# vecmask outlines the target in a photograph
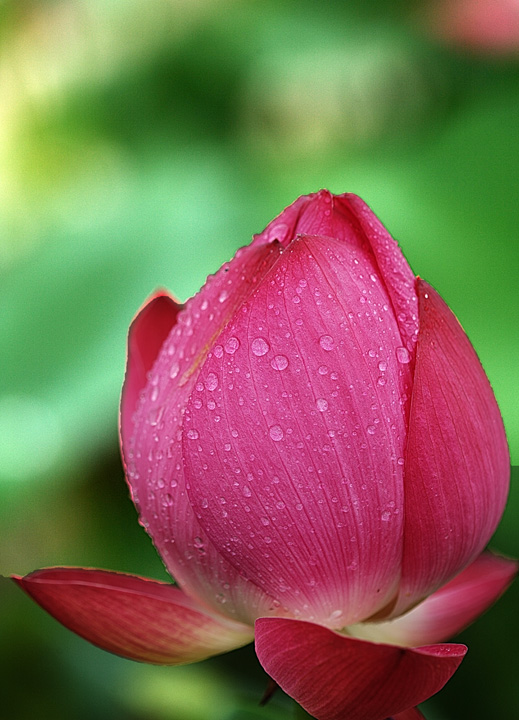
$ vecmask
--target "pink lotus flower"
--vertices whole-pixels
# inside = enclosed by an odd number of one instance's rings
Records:
[[[438,691],[454,673],[467,649],[461,644],[437,644],[467,625],[503,592],[516,572],[516,563],[483,551],[499,520],[508,494],[509,458],[500,412],[477,356],[452,312],[428,284],[414,276],[396,243],[359,197],[322,192],[298,199],[203,286],[183,307],[163,292],[152,298],[132,323],[121,411],[121,439],[129,485],[140,516],[177,586],[100,570],[61,568],[40,570],[16,580],[36,601],[68,627],[102,648],[139,661],[176,664],[191,662],[255,641],[258,660],[275,682],[319,720],[381,720],[390,716],[420,717],[414,707]]]

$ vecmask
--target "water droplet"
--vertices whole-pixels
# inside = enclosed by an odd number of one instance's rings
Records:
[[[205,386],[207,390],[212,391],[213,391],[217,388],[218,384],[218,378],[215,373],[209,373],[205,381]]]
[[[271,364],[272,368],[280,371],[286,369],[289,363],[288,358],[283,355],[277,355],[272,359]]]
[[[367,428],[367,433],[371,435],[374,435],[376,431],[376,427],[373,425],[369,425]]]
[[[383,361],[380,361],[378,364],[378,368],[380,372],[385,372],[387,369],[387,362]]]
[[[223,356],[223,348],[222,346],[218,344],[213,349],[213,353],[215,356],[215,357],[219,359],[220,358]]]
[[[170,370],[170,378],[173,379],[177,377],[180,368],[178,363],[176,362],[171,365]]]
[[[331,351],[334,347],[335,346],[335,342],[332,336],[328,335],[322,335],[319,340],[319,345],[320,343],[321,348],[327,351]]]
[[[201,538],[197,536],[197,537],[194,538],[193,546],[194,544],[195,549],[199,550],[201,553],[205,552],[205,547],[202,538]]]
[[[380,386],[384,386],[386,383],[386,378],[382,376],[380,376],[377,381],[377,384]]]
[[[343,615],[342,610],[338,609],[336,610],[335,610],[330,613],[329,620],[332,621],[338,619]]]
[[[271,537],[269,536],[265,536],[263,539],[266,544],[270,544],[272,541]]]
[[[240,346],[240,342],[238,338],[233,336],[228,339],[225,344],[225,352],[229,354],[234,354]]]
[[[275,441],[277,442],[282,440],[284,436],[284,432],[282,428],[278,425],[273,425],[275,426],[270,427],[269,432],[270,438]]]
[[[323,398],[319,398],[316,402],[316,406],[319,412],[325,412],[328,408],[328,402],[327,400]]]
[[[326,365],[320,365],[318,369],[318,373],[321,375],[325,375],[328,373],[328,369]]]
[[[225,290],[223,290],[220,294],[218,299],[220,303],[223,303],[228,297],[228,292]]]
[[[242,489],[242,492],[245,497],[251,497],[251,490],[249,486],[245,485],[244,485]]]
[[[388,522],[391,518],[391,512],[387,510],[381,513],[381,520],[384,522]]]
[[[168,507],[172,506],[173,504],[173,497],[168,493],[166,493],[164,497],[162,502],[163,506]]]
[[[283,501],[280,501],[276,502],[276,507],[278,510],[282,510],[285,508],[285,504]]]
[[[161,489],[165,487],[165,482],[163,478],[159,478],[157,481],[157,487]]]
[[[149,421],[151,426],[155,426],[159,424],[162,418],[164,411],[164,406],[160,406],[152,409],[149,414]]]
[[[262,516],[261,518],[261,522],[264,526],[268,526],[270,524],[270,520],[266,516]]]
[[[191,429],[187,431],[187,437],[192,440],[195,440],[199,438],[199,432],[195,429]]]
[[[251,345],[251,349],[253,354],[258,357],[265,355],[269,351],[270,347],[268,343],[265,339],[261,337],[257,337],[252,341]]]
[[[401,346],[396,348],[396,356],[399,363],[404,364],[408,364],[410,361],[410,356],[409,352],[405,347]]]
[[[400,466],[403,466],[405,461],[403,457],[399,457],[397,460],[397,464]]]

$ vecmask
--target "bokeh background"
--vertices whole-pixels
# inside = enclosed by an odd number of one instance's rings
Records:
[[[124,368],[126,331],[133,314],[155,287],[168,287],[182,300],[195,293],[206,277],[297,196],[324,187],[361,194],[397,238],[413,268],[439,290],[457,314],[477,350],[500,402],[514,463],[519,465],[519,299],[519,4],[513,0],[419,0],[314,2],[303,0],[1,0],[0,13],[0,574],[23,573],[44,565],[65,564],[104,567],[166,579],[165,570],[138,522],[123,479],[118,453],[117,408]],[[60,627],[6,580],[0,586],[0,667],[2,709],[13,719],[276,720],[294,716],[294,704],[279,692],[265,709],[257,706],[267,681],[250,647],[194,666],[161,669],[122,660],[94,648]],[[519,588],[515,587],[474,626],[459,636],[471,649],[459,672],[441,694],[423,706],[429,720],[457,720],[519,717]],[[519,556],[519,475],[515,473],[509,505],[491,546],[506,555]]]

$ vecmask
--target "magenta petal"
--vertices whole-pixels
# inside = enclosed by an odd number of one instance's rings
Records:
[[[509,455],[502,421],[492,390],[474,350],[456,318],[438,294],[422,280],[418,280],[420,328],[418,340],[405,469],[405,523],[403,569],[400,597],[394,614],[399,614],[441,586],[479,555],[497,526],[505,505],[509,480]]]
[[[360,234],[355,248],[331,238],[300,236],[290,244],[219,338],[220,347],[232,343],[233,353],[213,351],[201,368],[198,386],[191,395],[185,415],[183,440],[186,481],[191,502],[208,536],[226,559],[291,613],[299,613],[299,617],[339,627],[367,618],[391,601],[398,588],[403,536],[403,460],[406,438],[406,415],[402,397],[410,390],[411,376],[409,365],[398,360],[402,340],[387,291],[365,238]]]
[[[383,720],[409,710],[439,691],[455,672],[467,650],[463,645],[437,645],[408,649],[366,642],[340,634],[316,624],[283,618],[259,618],[255,623],[256,653],[264,669],[284,690],[318,720]]]
[[[243,621],[252,621],[258,614],[267,614],[272,600],[251,583],[247,582],[215,549],[195,516],[185,489],[181,442],[184,409],[190,394],[197,391],[199,369],[210,351],[226,353],[233,350],[232,342],[225,347],[216,344],[217,338],[229,320],[253,291],[256,285],[276,260],[282,249],[278,242],[267,245],[250,246],[241,250],[213,276],[209,277],[200,292],[188,301],[179,313],[174,327],[163,344],[144,388],[129,432],[122,427],[123,443],[130,460],[127,464],[128,480],[141,519],[170,572],[183,590],[203,604]]]
[[[50,568],[36,571],[24,577],[13,578],[37,603],[69,629],[101,648],[130,659],[159,664],[181,664],[193,662],[242,646],[252,640],[252,628],[209,615],[179,589],[171,585],[134,576],[105,571],[79,568]]]
[[[401,713],[400,712],[387,720],[425,720],[423,714],[416,708],[411,708]]]
[[[354,634],[364,639],[406,646],[413,646],[441,642],[455,635],[472,622],[498,599],[511,583],[518,571],[518,562],[485,552],[457,576],[408,613],[392,621],[380,623],[366,623],[359,625]]]
[[[418,304],[415,289],[415,277],[397,243],[365,202],[357,196],[352,194],[342,196],[356,216],[359,226],[368,239],[382,278],[387,288],[402,337],[402,344],[413,356],[418,330]]]
[[[164,342],[175,322],[181,307],[171,296],[161,290],[151,297],[138,313],[134,319],[129,329],[126,373],[121,402],[121,437],[127,439],[133,434],[132,416],[136,409],[140,393],[144,388],[147,382],[147,377]]]

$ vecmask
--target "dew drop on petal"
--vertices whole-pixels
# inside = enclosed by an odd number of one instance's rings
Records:
[[[367,428],[367,433],[371,435],[374,435],[376,431],[376,429],[374,425],[369,425]]]
[[[207,390],[212,391],[213,391],[217,388],[218,384],[218,378],[215,373],[209,373],[205,381],[205,386]]]
[[[396,356],[399,363],[404,364],[408,364],[410,361],[410,356],[409,352],[405,347],[401,346],[396,348]]]
[[[327,351],[331,351],[334,347],[335,346],[335,342],[332,336],[328,335],[322,335],[319,340],[319,343],[322,349]]]
[[[316,402],[316,406],[319,412],[325,412],[328,408],[328,402],[327,400],[323,398],[319,398]]]
[[[380,372],[383,372],[387,370],[387,362],[383,361],[380,361],[378,364],[378,368]]]
[[[251,349],[253,354],[258,357],[265,355],[269,351],[270,347],[268,343],[265,339],[261,337],[257,337],[252,341],[251,345]]]
[[[213,354],[214,354],[216,358],[221,358],[223,355],[223,348],[222,346],[218,344],[213,349]]]
[[[238,338],[233,336],[228,339],[225,344],[225,352],[229,354],[234,354],[240,346],[240,342]]]
[[[282,428],[278,425],[272,425],[274,426],[270,427],[269,432],[270,437],[273,441],[277,442],[282,440],[284,436],[284,432]]]
[[[280,371],[286,369],[289,363],[288,358],[283,355],[277,355],[272,359],[271,364],[272,368]]]
[[[321,375],[325,375],[328,373],[328,369],[326,365],[320,365],[318,369],[318,373]]]
[[[176,362],[171,365],[170,370],[170,378],[173,379],[177,377],[180,368],[178,363]]]
[[[189,429],[186,434],[188,438],[188,439],[195,440],[199,438],[199,432],[195,429]]]

